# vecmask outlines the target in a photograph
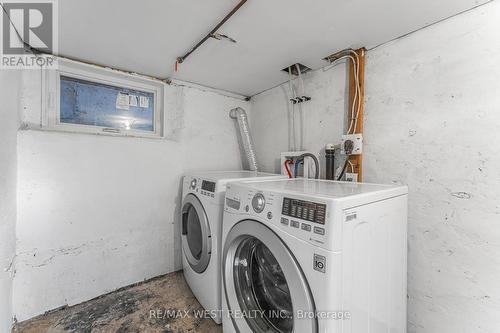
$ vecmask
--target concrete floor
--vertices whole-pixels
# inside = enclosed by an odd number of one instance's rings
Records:
[[[203,310],[184,280],[181,272],[176,272],[129,287],[127,287],[84,303],[54,311],[27,321],[17,323],[12,332],[34,333],[87,332],[136,332],[189,333],[218,333],[222,332],[221,326],[217,325],[209,318],[200,318],[196,311]],[[187,317],[184,311],[189,311]]]

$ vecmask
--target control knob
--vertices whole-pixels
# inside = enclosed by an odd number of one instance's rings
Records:
[[[197,184],[197,180],[195,178],[191,180],[190,187],[191,189],[195,189]]]
[[[262,193],[258,193],[253,197],[252,202],[252,206],[255,212],[260,213],[264,210],[266,202],[265,199],[264,195]]]

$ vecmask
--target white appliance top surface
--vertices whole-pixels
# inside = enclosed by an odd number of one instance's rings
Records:
[[[282,176],[275,174],[267,173],[251,171],[241,170],[235,171],[213,171],[194,173],[188,176],[195,177],[205,179],[213,181],[236,180],[243,180],[249,178],[260,178],[265,177]]]
[[[296,178],[298,179],[266,180],[257,180],[243,181],[239,183],[245,186],[264,191],[271,191],[284,193],[299,194],[332,198],[341,198],[359,195],[379,193],[386,192],[392,195],[398,195],[407,194],[408,191],[406,186],[385,185],[364,183],[342,182],[312,179]]]

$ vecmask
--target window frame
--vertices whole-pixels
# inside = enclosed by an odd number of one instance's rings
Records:
[[[50,130],[77,133],[82,133],[102,135],[135,137],[156,138],[164,138],[165,121],[164,110],[166,91],[166,83],[143,76],[130,74],[111,69],[60,59],[57,70],[42,70],[42,128]],[[61,91],[60,86],[61,76],[73,78],[116,87],[129,89],[152,93],[154,102],[153,121],[153,131],[133,130],[126,130],[118,128],[79,124],[63,123],[60,120],[60,109]]]

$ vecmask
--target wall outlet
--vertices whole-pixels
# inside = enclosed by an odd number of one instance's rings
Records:
[[[346,173],[345,176],[345,181],[350,182],[358,182],[358,174],[356,173]]]
[[[342,137],[341,144],[341,154],[348,155],[357,155],[362,154],[363,138],[362,134],[351,134],[347,135],[343,135]]]

